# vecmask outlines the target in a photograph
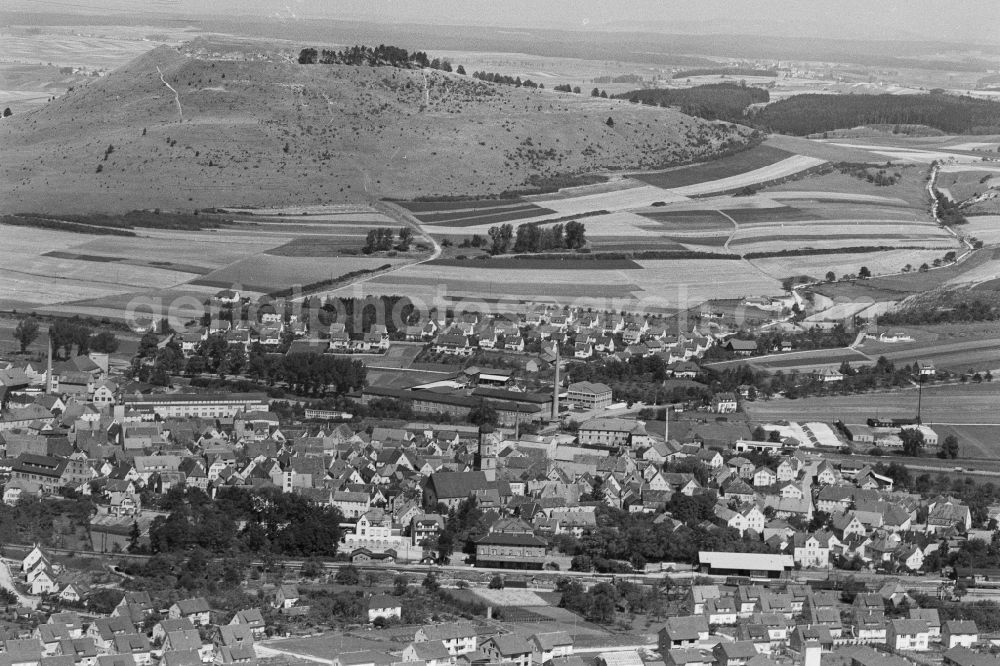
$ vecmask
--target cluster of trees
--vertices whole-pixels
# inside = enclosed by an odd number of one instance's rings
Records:
[[[611,76],[607,75],[594,78],[591,82],[599,84],[616,83],[621,84],[630,83],[637,84],[642,83],[643,80],[641,76],[634,74],[623,74],[625,75]]]
[[[78,497],[71,501],[57,501],[23,498],[14,506],[0,503],[0,544],[27,544],[36,543],[54,546],[66,545],[60,541],[63,529],[56,529],[57,520],[61,525],[70,525],[74,531],[87,528],[92,514],[96,509],[88,497]]]
[[[954,226],[967,224],[967,220],[961,211],[959,204],[943,194],[939,190],[935,189],[934,194],[937,204],[937,216],[941,223],[947,226]]]
[[[71,319],[57,319],[49,326],[48,333],[52,342],[54,355],[58,354],[61,348],[64,358],[69,358],[72,354],[74,346],[78,355],[84,355],[91,352],[106,353],[112,353],[117,350],[119,343],[114,333],[107,331],[93,332],[89,325],[75,317]],[[37,336],[39,331],[37,323],[31,317],[21,322],[15,330],[15,334],[23,351]]]
[[[994,306],[977,298],[972,300],[961,300],[956,303],[949,301],[947,308],[919,306],[888,313],[880,317],[880,322],[884,325],[921,325],[956,322],[994,321],[1000,318],[1000,311]]]
[[[149,550],[153,553],[181,553],[197,547],[214,554],[234,553],[267,554],[294,557],[335,556],[341,535],[340,524],[344,519],[338,509],[314,504],[299,495],[283,493],[278,489],[262,489],[251,492],[238,488],[220,488],[214,500],[198,489],[175,487],[168,491],[163,504],[169,515],[156,517],[151,524]]]
[[[793,96],[766,106],[753,116],[752,121],[758,127],[783,134],[806,135],[865,125],[888,125],[909,124],[926,125],[950,134],[979,134],[1000,132],[1000,103],[963,96],[954,96],[932,91],[923,95],[833,95],[811,94]]]
[[[591,90],[591,97],[595,97],[606,98],[608,97],[606,90],[600,90],[596,87]]]
[[[580,615],[591,621],[608,625],[615,621],[620,609],[623,614],[648,614],[658,620],[666,615],[666,598],[657,587],[641,585],[622,579],[617,579],[612,582],[601,582],[587,589],[578,580],[562,579],[557,582],[557,589],[562,595],[560,606]]]
[[[762,88],[750,87],[733,83],[720,83],[681,89],[655,89],[637,90],[614,96],[620,99],[627,99],[632,102],[665,107],[679,107],[682,113],[711,120],[722,120],[732,122],[745,122],[745,109],[752,104],[768,103],[769,99],[769,92]]]
[[[577,381],[586,381],[603,383],[611,387],[614,401],[643,402],[647,404],[661,404],[667,402],[694,402],[700,404],[709,404],[713,393],[711,387],[704,385],[687,385],[680,387],[664,387],[664,380],[668,378],[666,361],[661,357],[656,355],[647,357],[630,357],[625,363],[609,360],[602,360],[585,363],[580,362],[570,364],[566,373]]]
[[[408,227],[403,227],[398,230],[398,243],[394,245],[394,243],[397,232],[391,228],[381,228],[371,229],[366,236],[366,241],[362,251],[367,254],[395,249],[402,252],[408,251],[413,239],[413,231]]]
[[[852,176],[860,180],[866,181],[877,186],[889,186],[896,185],[902,178],[902,174],[897,171],[891,174],[885,169],[879,169],[873,174],[866,165],[862,164],[841,163],[837,165],[840,173]]]
[[[279,383],[285,384],[289,390],[303,395],[326,396],[330,394],[341,395],[364,386],[366,381],[366,368],[362,362],[339,356],[307,352],[287,354],[268,354],[259,343],[253,343],[248,355],[241,345],[230,345],[222,333],[210,335],[196,346],[194,354],[186,359],[178,343],[172,341],[162,348],[156,346],[156,334],[150,333],[141,339],[139,351],[127,373],[130,378],[163,386],[170,385],[169,375],[182,373],[192,376],[208,373],[223,377],[241,374],[272,387]]]
[[[648,561],[696,562],[699,550],[739,552],[771,552],[766,544],[752,537],[742,538],[736,530],[729,528],[706,530],[697,525],[704,521],[714,521],[715,498],[711,493],[690,497],[677,493],[668,503],[667,509],[676,520],[685,524],[676,530],[665,524],[656,524],[652,516],[632,513],[603,506],[598,506],[597,527],[578,539],[570,535],[561,535],[554,538],[553,543],[561,552],[574,557],[584,555],[592,562],[603,559],[628,562],[636,569],[642,569]],[[588,560],[577,560],[578,564],[585,564]]]
[[[586,246],[586,226],[581,222],[573,220],[565,224],[557,223],[547,227],[533,224],[520,225],[515,233],[512,224],[495,225],[488,229],[489,249],[491,255],[504,254],[511,250],[516,253],[535,253],[558,249],[578,250]],[[482,245],[482,240],[477,235],[469,243],[475,246],[477,238]]]
[[[578,86],[572,86],[569,84],[560,84],[555,86],[554,85],[554,90],[561,92],[565,92],[579,94],[581,93],[581,88]]]
[[[298,59],[299,64],[335,64],[359,66],[391,66],[401,68],[431,68],[451,72],[453,67],[449,61],[436,58],[430,59],[426,53],[421,51],[410,53],[405,49],[389,45],[381,45],[374,47],[358,45],[339,51],[324,49],[320,51],[312,47],[301,49]],[[457,73],[464,74],[464,68]]]
[[[494,72],[476,71],[472,73],[473,78],[492,83],[508,85],[512,85],[517,87],[536,88],[544,88],[544,84],[538,84],[529,79],[522,80],[519,76],[513,77]]]

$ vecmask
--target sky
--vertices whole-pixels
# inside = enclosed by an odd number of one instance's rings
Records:
[[[565,0],[3,0],[3,9],[41,11],[125,12],[154,15],[179,13],[193,16],[211,14],[270,16],[284,19],[333,18],[442,24],[491,25],[499,27],[540,27],[573,30],[620,29],[689,34],[762,34],[786,36],[875,39],[937,39],[960,42],[1000,43],[1000,0]]]

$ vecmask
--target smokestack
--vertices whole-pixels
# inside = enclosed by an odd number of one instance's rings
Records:
[[[556,356],[555,365],[555,370],[552,405],[552,420],[559,420],[559,402],[560,380],[560,363],[559,348],[558,343],[554,347],[554,352]]]
[[[47,332],[47,345],[48,349],[47,358],[46,385],[46,393],[50,394],[54,393],[53,372],[53,353],[51,335]]]

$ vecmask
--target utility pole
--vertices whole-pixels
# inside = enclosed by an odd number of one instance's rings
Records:
[[[922,423],[921,417],[922,399],[922,394],[923,376],[918,374],[918,406],[917,410],[916,421],[918,425]]]

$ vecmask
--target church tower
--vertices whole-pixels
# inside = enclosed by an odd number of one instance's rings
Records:
[[[479,437],[478,448],[475,458],[475,467],[477,471],[483,471],[487,481],[496,481],[496,461],[498,453],[498,446],[499,440],[492,426],[483,424],[479,429]]]

